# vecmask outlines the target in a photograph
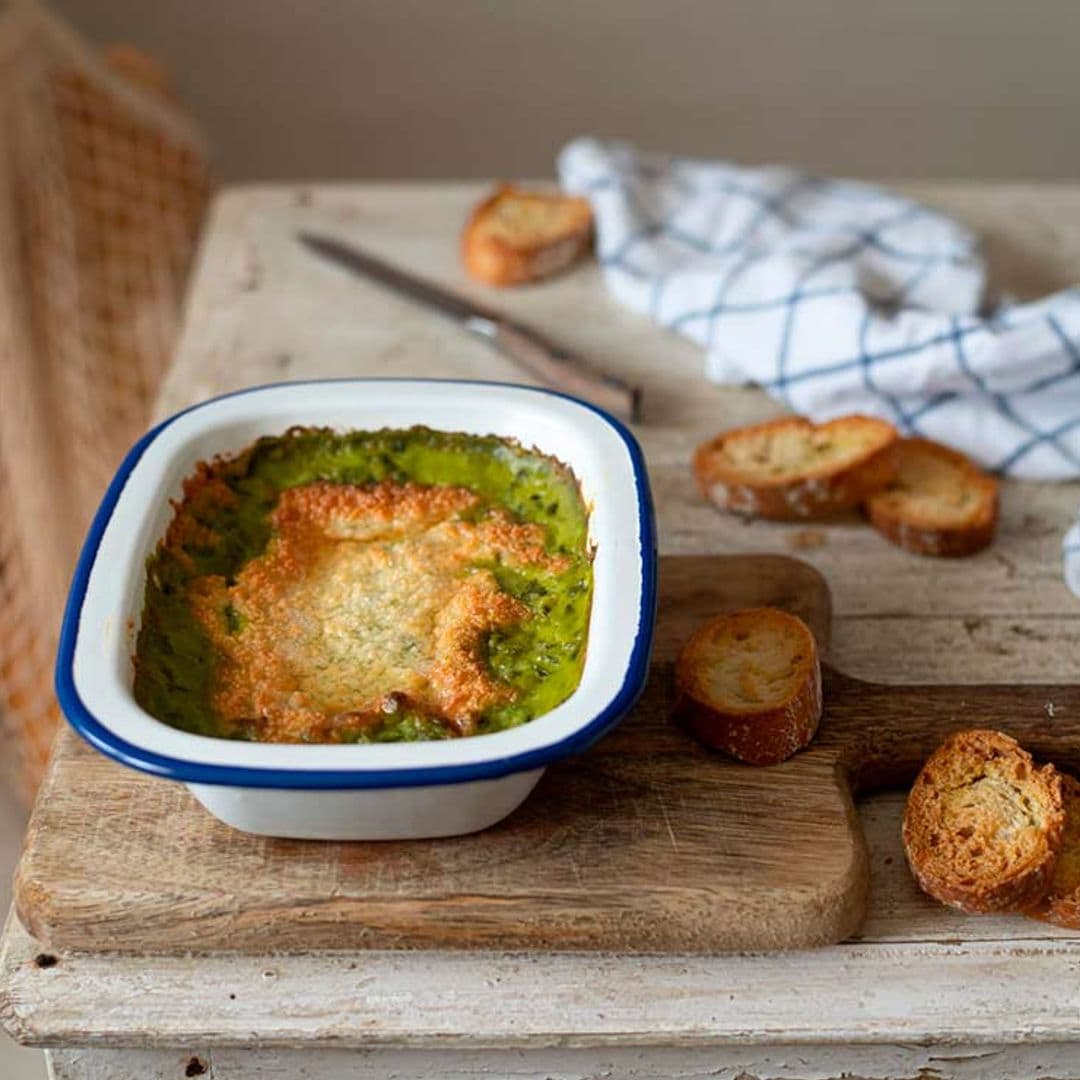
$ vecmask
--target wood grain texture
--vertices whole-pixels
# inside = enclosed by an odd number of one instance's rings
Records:
[[[840,1066],[846,1045],[934,1047],[955,1054],[957,1042],[983,1047],[1050,1044],[1080,1040],[1080,941],[1027,939],[1007,951],[1001,941],[856,943],[803,951],[767,954],[626,956],[598,953],[510,953],[498,951],[333,951],[294,955],[176,954],[130,957],[101,953],[49,954],[12,918],[4,931],[0,962],[0,1018],[11,1035],[27,1044],[78,1047],[197,1047],[351,1049],[401,1048],[443,1050],[547,1049],[553,1066],[567,1048],[726,1048],[835,1045]]]
[[[779,948],[837,940],[857,928],[865,908],[867,866],[850,799],[836,784],[832,760],[817,756],[779,774],[740,766],[706,751],[670,721],[673,657],[697,622],[720,611],[769,603],[799,613],[827,646],[830,596],[815,570],[785,557],[671,557],[661,561],[659,619],[650,684],[632,716],[588,753],[550,768],[526,804],[503,823],[474,836],[426,842],[333,844],[270,840],[234,832],[207,815],[181,786],[145,778],[64,739],[31,823],[14,890],[21,919],[48,947],[131,951],[429,947],[659,951]],[[801,840],[809,829],[820,837],[812,854]]]
[[[899,840],[902,792],[865,794],[858,807],[870,850],[871,905],[857,942],[799,954],[669,957],[420,952],[201,956],[62,955],[54,968],[35,967],[42,946],[11,919],[0,952],[0,988],[5,1026],[19,1039],[40,1045],[197,1047],[302,1046],[293,1056],[267,1052],[267,1068],[318,1067],[323,1047],[349,1046],[357,1067],[381,1046],[456,1045],[494,1076],[510,1072],[498,1044],[531,1049],[523,1075],[576,1075],[575,1045],[633,1046],[634,1068],[694,1069],[703,1057],[671,1048],[753,1041],[770,1061],[772,1045],[833,1043],[833,1058],[802,1070],[796,1053],[782,1075],[906,1076],[925,1068],[947,1077],[960,1056],[986,1061],[989,1078],[1002,1043],[1012,1044],[1000,1075],[1066,1075],[1080,1029],[1075,975],[1080,959],[1066,932],[1016,916],[965,917],[918,892],[904,863]],[[714,512],[695,491],[687,464],[694,446],[719,430],[775,416],[783,410],[757,389],[705,383],[698,349],[610,300],[594,266],[586,265],[542,287],[498,295],[499,307],[646,389],[645,423],[636,428],[652,475],[663,554],[795,553],[827,575],[834,595],[833,663],[853,675],[889,683],[1074,680],[1080,651],[1080,606],[1061,581],[1060,540],[1080,498],[1076,485],[1003,482],[1000,533],[991,549],[967,560],[920,560],[892,547],[855,518],[817,531],[816,547],[801,542],[802,526],[745,521]],[[291,238],[297,227],[324,229],[455,289],[492,301],[490,292],[469,283],[457,263],[456,234],[484,184],[263,185],[227,190],[216,203],[192,286],[183,340],[158,405],[161,416],[211,395],[262,382],[334,376],[422,375],[523,380],[512,364],[457,329],[375,287],[332,273],[301,254]],[[1080,186],[904,182],[898,189],[964,220],[986,238],[994,289],[1030,299],[1080,279]],[[947,1042],[908,1071],[888,1053]],[[604,1075],[607,1050],[582,1056],[583,1075]],[[1059,1044],[1064,1060],[1042,1055],[1046,1039]]]
[[[426,842],[330,844],[272,840],[236,833],[205,814],[181,786],[146,779],[65,738],[30,827],[14,890],[20,918],[49,948],[133,951],[196,950],[296,951],[311,948],[478,948],[702,953],[806,947],[837,941],[858,931],[866,915],[869,880],[867,851],[853,805],[853,792],[908,782],[945,734],[965,726],[999,726],[1063,765],[1080,767],[1080,689],[1041,686],[885,687],[826,671],[825,719],[811,748],[775,768],[746,767],[701,747],[672,721],[672,660],[700,620],[721,611],[769,603],[801,614],[827,649],[830,599],[822,578],[807,565],[781,556],[665,557],[652,677],[640,704],[619,728],[585,755],[550,768],[527,804],[500,825],[470,837]],[[96,813],[89,822],[84,813],[91,796]]]
[[[737,1050],[729,1048],[682,1049],[667,1048],[645,1055],[637,1048],[498,1050],[490,1051],[314,1050],[292,1051],[236,1049],[136,1050],[69,1050],[48,1052],[52,1080],[178,1080],[201,1066],[210,1080],[403,1080],[597,1080],[614,1077],[642,1080],[869,1080],[1013,1080],[1017,1077],[1042,1075],[1061,1080],[1080,1077],[1075,1047],[1063,1044],[1033,1046],[961,1048],[899,1046],[846,1048],[841,1060],[835,1046],[783,1046]]]
[[[634,430],[645,450],[656,500],[662,553],[674,554],[787,552],[806,559],[827,575],[834,595],[836,663],[852,675],[888,682],[1068,681],[1080,641],[1080,607],[1062,582],[1060,541],[1080,499],[1078,485],[1003,482],[1000,533],[990,550],[960,561],[919,559],[891,546],[856,517],[820,529],[820,547],[800,546],[803,527],[741,519],[714,511],[695,489],[688,465],[695,446],[718,431],[775,416],[784,410],[756,388],[712,385],[703,379],[700,349],[609,299],[596,266],[588,263],[542,287],[493,293],[469,280],[458,263],[457,236],[468,211],[485,189],[483,184],[400,185],[396,184],[234,187],[216,203],[192,289],[183,339],[158,403],[161,416],[208,396],[263,382],[316,377],[410,375],[531,381],[512,362],[460,330],[378,287],[324,267],[297,248],[296,229],[325,230],[550,333],[570,349],[645,388],[645,417]],[[994,287],[1029,297],[1080,279],[1080,189],[909,182],[898,189],[969,221],[988,238]],[[979,615],[1001,621],[968,643],[965,621]],[[1039,635],[1026,641],[1008,629],[1015,621]],[[937,619],[925,636],[919,622]]]

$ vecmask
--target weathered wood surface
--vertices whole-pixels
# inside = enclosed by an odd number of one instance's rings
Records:
[[[796,956],[679,958],[532,956],[513,978],[514,957],[416,954],[201,959],[73,956],[44,971],[32,965],[40,946],[11,923],[0,963],[9,1026],[23,1039],[56,1045],[243,1045],[255,1035],[279,1046],[357,1045],[372,1037],[400,1047],[450,1030],[463,1048],[491,1045],[491,1021],[525,1047],[548,1048],[600,1035],[614,1044],[673,1047],[708,1036],[721,1045],[756,1029],[763,1044],[789,1044],[788,1029],[837,1043],[836,1074],[851,1060],[863,1075],[907,1075],[899,1067],[862,1065],[850,1044],[910,1044],[927,1035],[978,1048],[993,1063],[999,1043],[1080,1040],[1076,947],[1057,931],[1017,917],[969,918],[933,904],[916,892],[899,851],[900,795],[882,794],[861,801],[872,872],[870,913],[858,943]],[[498,294],[493,302],[647,387],[646,423],[638,428],[656,489],[662,551],[669,553],[789,552],[811,561],[829,578],[834,598],[833,660],[851,674],[886,682],[1072,681],[1080,654],[1080,606],[1060,581],[1060,536],[1080,500],[1077,485],[1004,484],[1001,534],[992,548],[969,561],[921,560],[892,548],[858,522],[833,525],[806,538],[800,528],[722,517],[697,499],[685,465],[694,444],[719,429],[779,412],[759,391],[706,385],[697,350],[608,301],[594,268],[585,267],[547,286]],[[186,334],[160,406],[164,413],[210,394],[258,382],[325,375],[417,374],[522,379],[510,364],[456,329],[372,287],[334,273],[299,254],[290,237],[296,224],[324,226],[449,285],[493,297],[464,280],[456,264],[455,234],[478,185],[365,186],[234,189],[218,203],[191,296]],[[994,282],[999,289],[1029,298],[1080,279],[1080,187],[903,184],[902,189],[966,220],[987,237]],[[528,1075],[573,1075],[571,1054],[551,1049]],[[1001,1075],[1026,1075],[1036,1069],[1005,1066]],[[601,1071],[605,1055],[586,1056]],[[968,1054],[951,1046],[940,1057]]]
[[[639,1048],[608,1048],[602,1051],[546,1048],[477,1051],[325,1050],[280,1051],[220,1048],[188,1050],[66,1050],[51,1053],[52,1080],[175,1080],[196,1075],[213,1080],[406,1080],[592,1080],[613,1077],[637,1080],[827,1080],[840,1077],[836,1046],[779,1046],[764,1048],[654,1049],[646,1053]],[[870,1080],[1014,1080],[1018,1077],[1045,1076],[1061,1080],[1080,1077],[1080,1066],[1075,1047],[1066,1043],[1036,1046],[950,1047],[850,1047],[843,1053],[843,1077]]]
[[[963,726],[1001,727],[1064,767],[1080,767],[1080,688],[1036,686],[881,686],[827,671],[823,728],[811,749],[772,769],[745,767],[704,749],[672,722],[672,662],[696,623],[720,611],[771,603],[800,613],[827,647],[830,599],[823,579],[806,564],[778,556],[668,556],[661,561],[659,613],[652,676],[640,704],[622,725],[587,754],[550,768],[527,803],[503,823],[472,837],[408,843],[334,844],[274,840],[239,834],[210,817],[185,790],[116,766],[69,737],[63,740],[29,828],[16,883],[16,906],[23,923],[44,947],[55,951],[299,951],[310,948],[438,948],[645,953],[702,953],[799,948],[834,942],[861,930],[868,899],[868,859],[852,800],[853,790],[907,783],[944,735]]]
[[[1000,1045],[1075,1042],[1080,1011],[1080,941],[1022,941],[1006,953],[1001,942],[850,944],[792,953],[714,957],[482,952],[330,952],[312,956],[183,955],[131,958],[105,954],[47,955],[14,919],[7,926],[0,965],[5,985],[3,1019],[8,1031],[23,1043],[77,1047],[285,1047],[453,1049],[542,1048],[554,1048],[812,1046],[830,1044],[952,1047],[955,1043]]]
[[[63,739],[29,827],[15,890],[21,921],[47,948],[152,952],[175,949],[269,951],[321,948],[440,948],[581,949],[667,952],[789,947],[838,940],[859,927],[865,910],[867,875],[864,850],[847,794],[836,784],[836,751],[801,756],[774,770],[752,769],[711,754],[671,722],[673,660],[697,623],[718,612],[760,605],[782,606],[803,616],[825,648],[830,624],[828,589],[820,575],[804,563],[776,556],[671,556],[661,560],[659,614],[651,681],[633,715],[585,756],[551,767],[523,808],[484,833],[446,840],[358,844],[282,841],[240,834],[215,820],[182,788],[116,766],[70,737]]]
[[[700,351],[608,299],[596,267],[588,264],[542,287],[494,292],[468,280],[458,265],[456,234],[481,186],[468,184],[240,188],[223,194],[217,205],[196,275],[178,359],[159,400],[162,415],[200,399],[254,383],[326,376],[441,376],[531,381],[512,363],[443,319],[313,259],[292,240],[297,228],[324,229],[541,328],[583,355],[645,386],[645,423],[634,427],[647,455],[657,506],[662,552],[680,554],[785,552],[808,560],[825,574],[834,593],[834,653],[839,667],[855,676],[889,682],[1067,681],[1080,673],[1080,605],[1062,584],[1059,542],[1080,501],[1078,485],[1003,484],[1001,533],[991,549],[967,560],[921,560],[891,546],[856,519],[813,532],[809,547],[801,527],[722,516],[706,505],[694,488],[688,465],[693,446],[726,426],[755,421],[783,411],[757,389],[712,386],[703,379]],[[898,188],[971,222],[985,237],[996,287],[1019,296],[1034,296],[1080,279],[1080,188],[902,184]]]

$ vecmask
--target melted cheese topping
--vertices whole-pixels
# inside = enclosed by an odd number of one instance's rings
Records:
[[[489,633],[530,617],[526,604],[502,591],[486,563],[542,566],[556,572],[566,567],[566,559],[546,553],[542,526],[513,522],[503,511],[478,512],[479,497],[465,488],[385,482],[364,487],[319,482],[284,491],[272,516],[275,533],[263,554],[245,564],[231,584],[217,575],[196,579],[191,586],[191,607],[220,656],[212,702],[221,716],[250,723],[260,739],[278,741],[322,740],[381,721],[401,707],[445,721],[457,734],[470,734],[484,710],[513,698],[516,691],[493,677],[484,654]]]

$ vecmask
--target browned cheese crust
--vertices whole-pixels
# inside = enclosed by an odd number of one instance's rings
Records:
[[[479,498],[465,488],[386,482],[366,487],[317,482],[284,492],[271,518],[275,532],[263,554],[244,565],[232,584],[217,576],[193,581],[191,607],[221,657],[212,702],[224,718],[248,718],[259,726],[259,738],[268,741],[332,740],[336,732],[373,723],[400,704],[445,721],[459,734],[469,734],[484,710],[511,697],[515,691],[494,679],[481,653],[489,632],[530,617],[526,605],[501,590],[493,574],[479,564],[497,560],[509,565],[541,564],[562,570],[565,560],[546,553],[542,526],[515,522],[498,510],[470,518]]]
[[[677,715],[705,743],[751,765],[778,764],[809,744],[817,731],[822,711],[821,677],[816,645],[810,629],[798,617],[776,609],[762,608],[718,616],[697,629],[682,650],[676,664]]]
[[[1072,776],[1061,774],[1066,819],[1061,853],[1048,892],[1027,912],[1031,917],[1073,930],[1080,930],[1080,783]]]
[[[904,438],[898,444],[896,453],[897,473],[889,487],[871,497],[866,504],[866,512],[873,526],[890,541],[915,554],[934,556],[967,556],[989,545],[995,533],[998,515],[997,482],[963,455],[943,445],[921,438]]]
[[[802,417],[787,417],[729,431],[698,447],[693,460],[694,476],[703,495],[721,509],[749,516],[781,520],[822,518],[856,506],[890,483],[894,475],[893,449],[898,435],[890,423],[871,417],[853,415],[817,425]]]
[[[584,198],[526,190],[504,184],[475,208],[465,228],[462,239],[462,255],[466,271],[479,282],[500,287],[534,282],[555,275],[575,263],[590,246],[593,222],[590,204]]]
[[[997,731],[974,729],[953,734],[928,759],[909,793],[903,823],[903,841],[908,863],[922,891],[941,902],[972,914],[1019,910],[1037,901],[1049,888],[1062,847],[1065,823],[1061,777],[1051,765],[1040,767],[1014,739]]]

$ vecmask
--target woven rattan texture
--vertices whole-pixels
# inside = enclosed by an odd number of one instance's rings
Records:
[[[20,793],[29,798],[42,772],[58,717],[51,685],[57,634],[67,582],[90,517],[117,463],[148,421],[150,404],[176,338],[183,287],[210,190],[205,154],[197,135],[156,79],[139,77],[154,70],[127,49],[108,62],[35,5],[14,5],[0,19],[0,549],[0,713],[11,750],[4,755]]]

